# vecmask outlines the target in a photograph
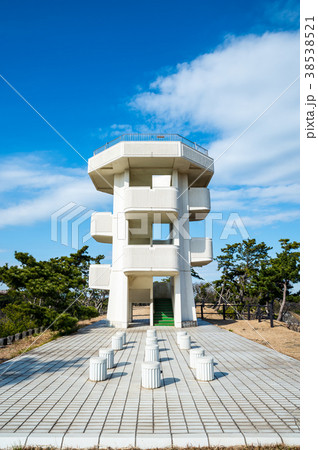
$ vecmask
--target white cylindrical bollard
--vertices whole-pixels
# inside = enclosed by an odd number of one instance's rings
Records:
[[[147,337],[146,340],[146,345],[157,345],[158,343],[158,341],[156,337]]]
[[[156,330],[150,329],[148,330],[147,331],[147,337],[157,337],[157,333]]]
[[[126,332],[120,331],[119,331],[115,334],[122,337],[123,341],[123,345],[127,344],[126,343]]]
[[[209,381],[213,380],[214,376],[214,372],[213,359],[211,356],[204,356],[197,358],[196,365],[196,376],[197,380],[204,381]]]
[[[120,336],[116,334],[115,336],[112,336],[112,349],[115,350],[122,350],[123,348],[123,340],[122,336]]]
[[[142,363],[142,387],[149,389],[159,388],[161,384],[161,382],[160,363],[156,361],[146,361]]]
[[[151,344],[153,345],[146,345],[145,350],[145,361],[159,361],[159,346],[155,344]]]
[[[92,381],[102,381],[106,379],[107,375],[107,362],[105,358],[99,357],[92,357],[90,358],[89,379]]]
[[[194,369],[196,368],[196,364],[197,358],[201,357],[205,355],[205,350],[202,348],[193,348],[195,349],[191,349],[189,353],[190,353],[190,366],[193,370]]]
[[[180,349],[189,350],[191,347],[191,339],[190,335],[183,335],[182,337],[181,335],[179,339],[180,343]]]
[[[187,335],[187,332],[185,331],[178,331],[177,334],[177,344],[180,345],[180,337],[183,336]]]
[[[99,351],[99,357],[105,358],[107,362],[106,363],[107,369],[110,369],[114,367],[114,351],[113,349],[105,348],[100,348]]]

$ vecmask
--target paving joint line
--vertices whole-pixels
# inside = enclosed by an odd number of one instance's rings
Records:
[[[245,382],[240,379],[240,382],[247,388],[248,388],[251,393],[263,404],[271,411],[273,415],[278,417],[288,428],[292,431],[292,430],[289,425],[272,410],[270,406],[269,406],[253,391],[247,386]],[[243,397],[245,398],[247,402],[251,404],[255,411],[257,412],[257,411],[250,401],[247,399],[245,395],[240,392]],[[272,425],[261,415],[261,416],[268,425],[273,429]],[[242,373],[241,370],[234,366],[238,373]],[[278,402],[268,394],[271,399],[278,404]],[[236,390],[236,386],[232,383],[234,382],[230,381],[231,383],[234,387]],[[288,412],[283,406],[283,408],[286,412],[290,414],[289,410]],[[259,387],[257,383],[253,381],[256,386]],[[232,397],[233,401],[234,400],[230,393],[229,395]],[[281,407],[283,405],[279,404],[280,408]],[[228,392],[226,388],[224,389]],[[262,391],[264,391],[263,388]]]

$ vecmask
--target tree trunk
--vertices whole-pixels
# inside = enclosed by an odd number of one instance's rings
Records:
[[[280,308],[277,320],[280,321],[282,321],[283,312],[285,305],[286,301],[287,287],[287,282],[284,282],[283,293],[283,299]]]
[[[224,286],[224,282],[222,286],[221,293],[217,295],[219,295],[219,298],[215,306],[214,305],[214,309],[219,309],[220,305],[221,307],[222,302],[224,302],[223,298]]]

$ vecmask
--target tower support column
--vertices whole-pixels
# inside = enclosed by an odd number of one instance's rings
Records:
[[[109,300],[107,312],[107,325],[118,328],[127,328],[129,323],[129,313],[128,308],[130,307],[128,299],[128,278],[123,272],[119,271],[112,271],[111,275]]]
[[[174,313],[175,327],[180,328],[192,326],[196,326],[197,322],[194,299],[191,276],[191,271],[180,271],[179,275],[175,276],[173,285]]]

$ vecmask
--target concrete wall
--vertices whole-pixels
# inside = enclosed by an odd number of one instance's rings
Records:
[[[89,270],[89,287],[95,289],[102,289],[109,290],[110,288],[111,266],[112,265],[102,264],[91,264]]]
[[[176,188],[172,187],[160,187],[151,189],[150,187],[130,187],[125,190],[124,212],[137,211],[177,211],[177,192]]]
[[[190,242],[191,260],[191,266],[202,266],[208,264],[212,261],[212,238],[192,238]]]
[[[111,212],[97,212],[92,214],[91,219],[91,230],[90,228],[91,235],[96,241],[104,243],[112,243],[112,237],[113,239],[112,231],[112,227],[113,217]]]

